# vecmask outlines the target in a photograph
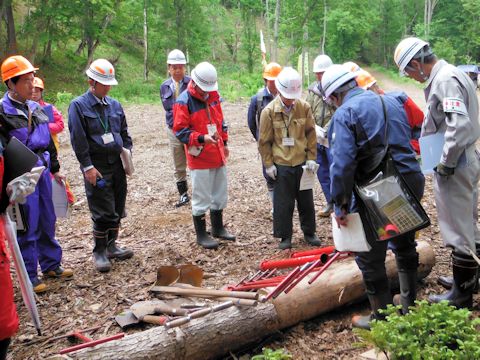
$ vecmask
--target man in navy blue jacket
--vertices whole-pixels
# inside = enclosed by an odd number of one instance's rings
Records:
[[[119,102],[107,96],[112,85],[117,85],[114,69],[111,63],[104,59],[96,59],[86,71],[90,87],[88,91],[71,102],[68,112],[69,118],[68,122],[72,146],[83,173],[87,199],[93,223],[93,234],[95,245],[93,252],[94,263],[99,272],[108,272],[112,268],[109,259],[114,258],[124,260],[133,257],[133,250],[118,247],[116,243],[118,236],[121,218],[125,216],[125,206],[127,191],[127,185],[126,176],[120,156],[124,148],[132,151],[132,140],[128,132],[128,128],[124,112]]]
[[[168,54],[167,62],[168,66],[168,71],[171,77],[163,82],[160,88],[160,96],[166,115],[167,134],[174,164],[174,175],[178,191],[180,195],[179,201],[176,205],[177,207],[185,205],[189,203],[187,179],[187,173],[186,169],[187,165],[184,145],[177,139],[173,130],[173,105],[180,94],[187,89],[187,86],[191,78],[185,74],[186,60],[185,56],[182,51],[175,49]]]
[[[402,102],[398,98],[387,94],[381,96],[358,87],[355,79],[356,75],[340,65],[333,65],[326,70],[322,80],[322,87],[328,100],[337,108],[333,116],[328,135],[332,159],[330,168],[331,186],[331,195],[334,202],[334,209],[338,226],[348,226],[347,214],[351,212],[360,212],[367,240],[372,248],[370,252],[356,252],[356,262],[362,273],[368,298],[373,312],[367,316],[355,316],[352,321],[354,327],[369,329],[371,319],[383,319],[379,311],[393,302],[385,267],[385,261],[387,246],[391,248],[395,255],[399,275],[400,289],[400,302],[404,313],[408,311],[408,307],[413,305],[416,297],[416,288],[418,257],[415,245],[415,233],[408,233],[388,241],[376,241],[375,229],[369,228],[365,210],[359,204],[352,204],[352,193],[355,182],[365,170],[381,160],[387,141],[395,165],[417,198],[422,199],[424,188],[424,178],[410,143],[411,128],[408,124]],[[386,116],[388,119],[388,141],[385,137]],[[382,99],[385,106],[385,116],[383,110]]]

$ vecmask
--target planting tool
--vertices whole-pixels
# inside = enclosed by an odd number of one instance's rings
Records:
[[[211,313],[223,310],[230,307],[234,305],[232,301],[228,301],[223,303],[207,308],[196,311],[184,317],[173,320],[166,323],[165,326],[167,328],[171,328],[179,326],[185,324],[189,322],[193,319],[199,318]]]
[[[139,319],[144,318],[145,315],[158,314],[170,315],[177,316],[184,316],[188,314],[188,310],[180,308],[175,308],[160,300],[154,300],[152,301],[141,301],[133,304],[130,308],[135,316]]]
[[[199,296],[201,297],[206,295],[220,297],[230,297],[246,299],[257,300],[259,295],[255,293],[233,291],[215,290],[199,288],[186,288],[163,286],[153,286],[150,290],[151,292],[158,293],[178,295],[195,296]]]
[[[116,316],[115,317],[116,322],[123,328],[143,322],[156,325],[164,325],[168,318],[164,316],[158,316],[146,315],[142,317],[137,318],[131,310],[126,310]]]
[[[325,263],[328,259],[328,254],[326,253],[321,254],[306,256],[294,258],[290,258],[277,260],[271,260],[263,261],[260,265],[261,270],[276,269],[280,269],[289,268],[309,263],[313,261],[320,260],[320,263]]]
[[[196,287],[201,287],[204,273],[202,269],[196,265],[190,264],[180,265],[179,269],[180,275],[176,283],[183,283],[190,284]]]
[[[315,276],[308,281],[308,284],[312,284],[330,265],[340,256],[343,254],[345,254],[345,252],[337,252],[331,257],[315,275]]]
[[[292,258],[305,257],[303,256],[318,255],[325,254],[329,255],[333,253],[335,251],[335,247],[333,246],[326,246],[328,247],[324,247],[316,249],[298,252],[294,252],[291,256]]]
[[[273,297],[274,298],[276,298],[291,281],[296,277],[298,273],[302,270],[300,266],[298,266],[285,277],[264,299],[266,301]]]
[[[180,273],[178,269],[174,266],[170,265],[165,265],[167,266],[160,266],[157,270],[157,276],[155,284],[157,286],[167,286],[171,284],[175,283],[180,276]]]
[[[71,341],[77,339],[84,342],[83,343],[70,347],[64,349],[59,352],[61,355],[65,354],[79,350],[88,347],[93,347],[99,344],[118,339],[123,338],[125,334],[121,333],[105,338],[96,340],[92,340],[92,339],[84,335],[84,333],[92,332],[97,330],[102,326],[97,326],[92,328],[81,330],[76,330],[71,333],[53,338],[49,341],[53,341],[65,338],[67,338]]]
[[[190,296],[203,298],[208,299],[223,301],[233,301],[235,306],[255,306],[257,305],[257,301],[252,299],[236,298],[235,297],[223,296],[218,297],[217,295],[190,295]],[[177,283],[176,282],[175,287],[183,289],[190,289],[211,290],[199,287],[194,287],[193,285],[187,284]],[[229,295],[232,291],[228,291]]]

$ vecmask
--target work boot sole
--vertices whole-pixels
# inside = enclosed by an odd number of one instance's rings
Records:
[[[41,283],[34,287],[33,286],[33,291],[37,294],[45,293],[45,292],[49,290],[48,286],[44,283]]]
[[[54,272],[55,271],[50,271],[46,273],[42,274],[46,277],[51,278],[58,278],[56,279],[63,278],[68,278],[73,277],[73,271],[69,269],[66,269],[59,275]]]
[[[125,254],[119,255],[112,254],[107,252],[107,258],[110,259],[116,259],[122,261],[122,260],[126,260],[132,258],[134,254],[133,252],[129,252]]]

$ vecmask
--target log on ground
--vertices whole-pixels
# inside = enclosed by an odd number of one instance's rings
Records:
[[[70,354],[72,359],[215,359],[229,352],[234,351],[284,328],[315,317],[339,307],[359,300],[365,293],[361,274],[353,259],[349,258],[333,264],[312,285],[308,285],[309,275],[288,294],[282,294],[273,301],[253,307],[234,307],[192,321],[184,326],[167,330],[163,327],[157,327],[127,336],[122,339],[106,343]],[[426,277],[430,272],[435,262],[435,258],[432,248],[425,241],[419,241],[417,247],[419,255],[419,279]],[[390,279],[398,277],[394,256],[389,251],[386,261],[387,273]]]

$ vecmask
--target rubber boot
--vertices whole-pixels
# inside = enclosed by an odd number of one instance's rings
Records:
[[[321,245],[321,241],[319,239],[316,234],[311,235],[305,234],[304,235],[304,240],[310,245],[315,246],[319,246]]]
[[[187,181],[183,180],[185,181],[181,181],[177,182],[177,188],[180,195],[180,196],[178,203],[174,206],[179,207],[180,207],[188,204],[190,200],[188,194],[188,188]]]
[[[107,252],[107,257],[110,259],[114,258],[120,260],[125,260],[131,258],[134,254],[132,250],[123,248],[117,246],[116,242],[118,238],[119,228],[112,228],[108,230]]]
[[[449,276],[439,276],[437,280],[437,283],[447,289],[451,289],[452,287],[453,281],[453,277]],[[473,288],[473,293],[476,294],[479,292],[479,285],[480,268],[477,272],[477,280],[475,283],[474,290]],[[477,256],[480,256],[480,245],[476,245],[476,252]]]
[[[279,249],[285,250],[286,249],[290,249],[292,246],[292,241],[291,235],[290,237],[286,237],[281,239],[281,241],[279,245]]]
[[[206,231],[206,227],[205,214],[198,216],[193,216],[193,220],[197,239],[197,243],[206,249],[214,249],[218,248],[218,242],[213,239],[208,235]]]
[[[475,285],[478,281],[477,277],[478,265],[474,259],[470,256],[452,252],[452,260],[453,282],[451,289],[443,294],[429,296],[428,300],[432,303],[437,303],[443,300],[448,301],[450,305],[460,308],[472,308],[473,302],[472,296]]]
[[[387,305],[392,303],[393,300],[388,283],[387,278],[385,281],[369,282],[364,282],[367,290],[367,296],[371,307],[372,313],[368,315],[356,315],[352,317],[352,326],[358,328],[370,330],[370,324],[372,320],[384,320],[385,316],[378,311],[381,309],[386,309]]]
[[[397,306],[397,305],[401,305],[402,307],[401,311],[403,315],[408,313],[410,307],[415,306],[416,295],[417,275],[417,271],[411,271],[407,272],[399,271],[398,276],[399,276],[400,290],[400,294],[396,294],[393,299],[393,304]]]
[[[111,269],[111,264],[107,256],[106,252],[108,236],[107,232],[98,231],[94,230],[93,234],[95,245],[93,251],[93,258],[96,269],[100,272],[109,272]]]
[[[231,241],[235,241],[236,237],[232,234],[228,232],[225,228],[223,224],[223,210],[211,210],[210,213],[211,220],[212,230],[211,232],[213,237],[222,238],[220,239]]]

